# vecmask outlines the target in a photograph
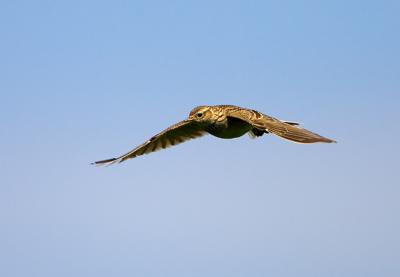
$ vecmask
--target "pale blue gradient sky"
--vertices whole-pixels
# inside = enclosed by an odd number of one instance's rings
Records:
[[[352,276],[400,276],[400,187],[399,158],[400,24],[399,1],[35,1],[1,1],[0,6],[0,121],[1,125],[0,148],[0,276]],[[233,104],[251,107],[282,119],[302,122],[305,127],[339,141],[338,145],[296,145],[269,135],[253,141],[246,137],[228,141],[207,137],[112,167],[95,169],[89,162],[121,154],[186,116],[191,108],[201,104]]]

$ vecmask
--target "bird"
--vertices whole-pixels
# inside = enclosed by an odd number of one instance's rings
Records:
[[[280,120],[252,109],[243,108],[238,106],[230,105],[218,105],[214,106],[199,106],[192,109],[187,118],[173,125],[149,139],[145,142],[127,153],[115,158],[108,159],[97,161],[91,164],[98,165],[109,165],[123,162],[129,159],[170,147],[184,142],[193,139],[209,134],[222,139],[232,139],[240,137],[247,133],[252,138],[260,137],[265,134],[272,134],[284,139],[297,143],[304,144],[315,143],[319,142],[326,143],[336,143],[336,141],[322,136],[305,129],[299,127],[299,123],[295,122]]]

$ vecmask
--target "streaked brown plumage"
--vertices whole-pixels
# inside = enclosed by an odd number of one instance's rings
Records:
[[[239,107],[230,105],[219,105],[217,106],[200,106],[193,109],[190,113],[188,118],[168,128],[137,147],[131,151],[119,157],[95,162],[96,165],[105,165],[122,162],[128,159],[133,158],[175,145],[194,138],[200,137],[208,133],[217,137],[227,139],[237,138],[247,133],[252,137],[257,137],[261,136],[265,133],[270,133],[293,142],[300,143],[314,143],[318,142],[331,143],[336,141],[324,137],[302,128],[298,127],[299,124],[294,122],[282,121],[254,110]]]

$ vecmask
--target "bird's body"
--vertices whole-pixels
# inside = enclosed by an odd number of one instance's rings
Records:
[[[241,136],[249,132],[252,128],[251,124],[239,119],[235,118],[229,116],[231,109],[238,108],[233,106],[211,106],[213,107],[205,106],[201,106],[192,110],[191,114],[192,116],[204,110],[205,112],[210,111],[210,119],[204,129],[209,133],[219,138],[228,139],[236,138]]]
[[[205,129],[210,134],[219,138],[228,139],[237,138],[249,132],[252,128],[252,126],[246,122],[233,118],[225,118],[222,122],[218,122],[213,124],[209,126]]]
[[[95,162],[95,164],[110,164],[119,162],[145,154],[150,153],[169,146],[181,143],[187,140],[199,137],[208,133],[218,138],[229,139],[240,137],[247,133],[252,137],[257,137],[261,136],[265,133],[271,133],[288,140],[299,143],[311,143],[320,142],[331,143],[336,141],[321,136],[304,129],[297,127],[298,123],[285,121],[282,121],[254,110],[239,107],[230,105],[219,105],[217,106],[200,106],[193,109],[186,120],[180,122],[170,127],[129,152],[119,157]]]

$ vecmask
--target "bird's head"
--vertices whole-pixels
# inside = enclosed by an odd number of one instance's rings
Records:
[[[199,106],[195,108],[190,112],[188,119],[191,120],[201,123],[212,123],[216,120],[213,119],[214,115],[212,111],[210,106]]]

